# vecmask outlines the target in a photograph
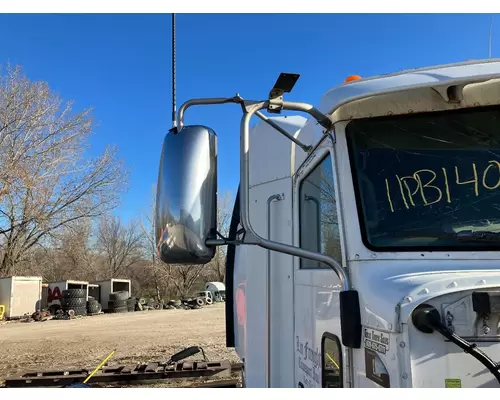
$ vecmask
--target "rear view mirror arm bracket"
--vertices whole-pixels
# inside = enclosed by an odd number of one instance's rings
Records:
[[[294,142],[306,151],[310,151],[312,147],[302,143],[258,111],[277,104],[281,110],[286,110],[304,112],[312,116],[328,131],[332,128],[333,124],[330,118],[311,105],[306,103],[290,102],[274,99],[263,101],[246,101],[238,93],[236,96],[228,98],[202,98],[189,100],[182,104],[178,113],[178,124],[177,133],[183,127],[185,110],[190,107],[196,105],[211,105],[233,103],[241,105],[244,111],[241,121],[240,144],[240,178],[243,195],[241,199],[242,211],[242,224],[247,232],[248,238],[242,243],[257,245],[266,249],[325,263],[334,271],[341,281],[343,290],[348,291],[350,287],[348,275],[342,266],[331,257],[311,251],[262,238],[252,228],[249,216],[249,192],[248,188],[249,178],[249,123],[252,116],[257,115],[264,121]],[[212,239],[206,244],[214,246],[228,244],[226,239]]]
[[[259,103],[255,101],[245,101],[238,93],[236,96],[229,98],[205,98],[189,100],[182,104],[178,112],[178,127],[173,127],[174,131],[179,132],[184,125],[184,114],[189,107],[197,105],[212,105],[233,103],[241,105],[243,113],[245,113],[247,108],[250,104]],[[293,142],[301,148],[304,152],[309,153],[313,147],[305,144],[300,141],[265,115],[258,111],[254,113],[262,120]],[[327,117],[318,111],[318,113],[322,115],[322,120],[326,120],[330,121]]]
[[[269,101],[259,102],[246,106],[246,112],[241,119],[240,146],[240,178],[242,195],[240,200],[241,204],[242,224],[245,229],[252,239],[249,244],[254,244],[267,249],[295,256],[322,262],[329,266],[335,273],[341,282],[342,289],[346,291],[350,289],[350,284],[348,276],[345,270],[339,263],[329,256],[303,249],[299,247],[292,246],[266,239],[258,235],[253,228],[250,222],[249,213],[249,123],[252,116],[261,109],[267,108]],[[282,102],[283,109],[288,110],[306,112],[316,119],[321,118],[329,118],[307,103]]]

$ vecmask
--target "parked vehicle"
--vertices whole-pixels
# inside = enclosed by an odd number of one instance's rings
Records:
[[[205,290],[211,292],[212,297],[213,301],[218,302],[226,301],[225,300],[225,287],[224,283],[220,282],[207,282],[205,285]]]
[[[317,108],[309,104],[285,101],[282,95],[292,90],[298,75],[282,74],[266,99],[246,102],[240,96],[224,99],[193,99],[180,106],[177,125],[165,136],[161,158],[156,206],[158,255],[165,263],[209,265],[217,246],[227,245],[227,347],[234,347],[244,364],[244,383],[248,387],[499,387],[500,333],[497,328],[500,317],[500,224],[498,196],[500,192],[500,60],[483,60],[418,69],[366,79],[351,75],[344,83],[326,92]],[[234,103],[243,109],[240,136],[240,181],[228,237],[217,234],[217,137],[211,128],[200,125],[184,125],[184,115],[189,106]],[[287,109],[308,115],[266,117],[260,110],[275,114]],[[249,129],[252,115],[264,120]]]

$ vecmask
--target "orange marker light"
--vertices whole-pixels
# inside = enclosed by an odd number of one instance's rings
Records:
[[[358,75],[350,75],[352,76],[348,76],[344,81],[344,83],[347,83],[352,81],[361,80],[362,78]]]

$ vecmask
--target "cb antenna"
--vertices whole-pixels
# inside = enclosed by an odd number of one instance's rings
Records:
[[[491,55],[492,51],[491,49],[492,35],[493,17],[494,16],[491,16],[490,21],[489,39],[489,58],[491,58],[492,54]]]
[[[174,128],[177,127],[176,114],[176,39],[175,32],[176,34],[175,21],[175,13],[172,13],[172,125]]]

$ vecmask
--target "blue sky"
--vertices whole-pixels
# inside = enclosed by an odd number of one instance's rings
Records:
[[[490,15],[480,14],[470,15],[416,14],[412,15],[360,14],[177,14],[177,105],[193,97],[227,97],[239,93],[246,99],[266,97],[280,72],[300,73],[301,77],[288,99],[317,104],[324,92],[343,81],[346,76],[356,74],[366,77],[398,70],[488,57],[488,38]],[[94,115],[99,124],[92,139],[93,151],[101,151],[108,144],[116,144],[131,173],[130,189],[123,199],[118,214],[128,219],[146,210],[151,200],[152,187],[156,182],[162,139],[171,126],[171,14],[60,14],[0,14],[0,65],[9,62],[22,65],[30,80],[44,80],[65,99],[75,101],[75,109],[94,107]],[[186,123],[200,123],[212,127],[219,135],[219,192],[237,189],[239,169],[239,121],[242,113],[236,106],[227,105],[188,109]],[[500,20],[495,15],[491,55],[500,57]]]

